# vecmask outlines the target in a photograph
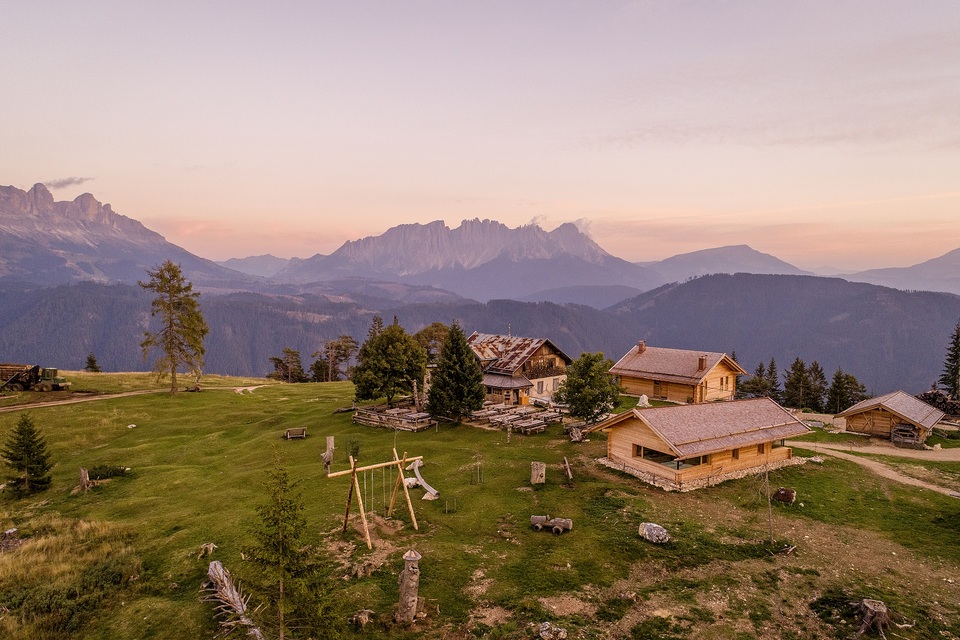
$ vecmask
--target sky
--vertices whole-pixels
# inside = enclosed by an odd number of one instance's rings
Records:
[[[850,270],[916,264],[960,247],[960,3],[951,0],[779,1],[424,1],[264,2],[18,1],[0,0],[0,183],[25,189],[43,181],[60,201],[88,193],[198,255],[217,260],[269,253],[286,258],[331,253],[345,241],[381,233],[396,224],[490,218],[514,227],[535,222],[548,230],[574,221],[608,252],[630,261],[649,261],[706,248],[744,243],[804,268]]]

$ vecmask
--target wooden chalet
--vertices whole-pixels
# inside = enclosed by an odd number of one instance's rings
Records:
[[[619,414],[588,428],[587,432],[602,431],[607,433],[607,450],[606,463],[658,486],[673,490],[689,490],[758,471],[766,465],[773,467],[781,466],[792,459],[792,449],[784,445],[784,439],[809,433],[810,429],[769,397],[726,402],[636,409]]]
[[[865,400],[847,409],[836,416],[845,418],[847,431],[867,434],[891,439],[896,444],[922,444],[932,432],[933,428],[945,415],[942,411],[902,391],[896,391],[880,396]]]
[[[487,334],[474,332],[467,340],[479,360],[483,371],[483,381],[487,399],[498,403],[515,404],[528,404],[531,397],[549,398],[566,377],[567,367],[573,360],[549,340],[545,339]]]
[[[641,341],[616,363],[609,373],[617,377],[626,394],[634,396],[645,395],[650,398],[681,403],[700,403],[718,400],[733,400],[735,396],[737,375],[748,375],[733,359],[723,353],[717,353],[656,347],[648,347],[645,341]]]

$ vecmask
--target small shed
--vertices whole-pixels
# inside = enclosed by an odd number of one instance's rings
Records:
[[[784,439],[809,433],[810,429],[790,413],[769,398],[752,399],[679,406],[636,409],[619,414],[589,428],[588,432],[603,431],[607,433],[607,459],[611,465],[664,488],[683,490],[711,484],[755,472],[766,465],[779,466],[792,459],[792,450],[784,445]]]
[[[934,426],[945,416],[943,412],[907,393],[900,390],[865,400],[836,415],[845,419],[847,431],[888,438],[896,444],[916,445],[923,443],[932,432]]]

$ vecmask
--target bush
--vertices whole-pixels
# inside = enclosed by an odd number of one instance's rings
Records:
[[[111,465],[96,465],[88,470],[89,478],[92,480],[102,480],[110,478],[122,476],[126,474],[128,470],[127,468],[121,466]]]

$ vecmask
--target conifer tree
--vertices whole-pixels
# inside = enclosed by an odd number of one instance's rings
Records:
[[[944,364],[943,372],[938,381],[941,387],[947,392],[951,399],[956,400],[960,400],[960,321],[958,321],[948,346]]]
[[[457,423],[463,416],[482,407],[485,395],[483,384],[483,373],[478,360],[458,323],[454,322],[447,332],[438,355],[436,368],[432,376],[426,409],[431,415],[450,418]]]
[[[199,293],[193,291],[192,284],[186,281],[179,265],[168,260],[153,270],[146,270],[151,279],[147,282],[138,281],[139,286],[156,294],[151,306],[151,315],[161,317],[161,327],[156,333],[145,332],[141,346],[145,361],[153,348],[159,348],[162,355],[154,364],[154,370],[161,378],[169,374],[171,378],[171,394],[177,391],[177,370],[181,366],[198,376],[204,364],[205,347],[203,343],[209,329],[203,317],[198,301]]]
[[[268,375],[268,377],[283,381],[290,383],[301,383],[307,381],[307,377],[303,369],[300,352],[288,347],[284,347],[282,357],[271,357],[270,360],[274,367],[274,372]]]
[[[807,405],[815,412],[823,412],[825,408],[825,398],[828,386],[824,371],[818,361],[812,361],[808,369],[808,379],[810,384]]]
[[[827,393],[827,410],[837,414],[869,397],[863,384],[858,381],[854,375],[848,374],[839,368],[834,375],[829,389]]]
[[[584,353],[568,367],[566,378],[554,393],[554,400],[568,405],[571,417],[590,423],[595,423],[616,407],[622,389],[613,376],[608,373],[614,365],[613,361],[604,358],[604,353]]]
[[[769,394],[769,390],[767,371],[764,363],[760,362],[757,366],[752,376],[738,387],[738,394],[742,397],[767,397]]]
[[[772,357],[767,367],[766,376],[767,396],[779,403],[782,399],[783,394],[778,371],[775,359]]]
[[[7,479],[7,488],[19,497],[47,489],[51,483],[50,471],[53,465],[50,461],[50,455],[45,441],[28,414],[22,412],[17,424],[0,452],[0,456],[12,472]]]
[[[88,372],[100,373],[101,369],[93,352],[90,352],[87,357],[85,366],[84,370]]]
[[[785,406],[801,409],[805,407],[809,407],[809,399],[811,387],[809,376],[809,372],[804,361],[798,357],[794,361],[789,369],[784,373],[784,387],[782,400]]]

